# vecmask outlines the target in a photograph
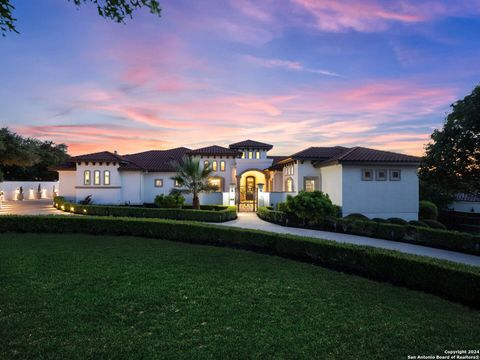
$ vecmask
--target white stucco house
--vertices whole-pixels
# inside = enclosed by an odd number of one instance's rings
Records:
[[[183,147],[167,150],[156,150],[124,155],[106,151],[72,157],[69,162],[57,168],[59,175],[59,194],[71,200],[80,201],[90,194],[96,204],[135,204],[152,203],[157,194],[169,194],[176,185],[171,178],[175,173],[173,163],[187,156],[199,159],[203,167],[208,163],[214,170],[210,181],[218,186],[219,190],[215,193],[203,194],[200,199],[202,204],[237,205],[240,211],[253,211],[257,206],[272,205],[285,201],[287,194],[296,195],[300,190],[308,191],[321,190],[329,195],[333,203],[341,207],[344,216],[353,213],[361,213],[369,217],[398,217],[408,220],[416,220],[418,216],[418,180],[417,173],[419,158],[402,154],[359,147],[348,148],[340,146],[330,147],[311,147],[288,156],[269,156],[272,145],[251,140],[247,140],[224,147],[215,145],[192,150]]]

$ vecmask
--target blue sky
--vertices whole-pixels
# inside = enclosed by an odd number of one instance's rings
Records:
[[[286,0],[162,1],[162,17],[158,18],[145,11],[139,12],[124,24],[117,24],[99,17],[94,6],[89,4],[77,8],[67,0],[13,1],[19,34],[10,33],[0,40],[0,123],[25,135],[67,143],[72,154],[103,150],[116,150],[123,153],[180,146],[195,147],[213,144],[224,145],[248,138],[275,144],[272,154],[287,154],[308,146],[365,146],[420,155],[433,129],[440,127],[451,103],[467,95],[480,81],[480,1],[380,1]]]

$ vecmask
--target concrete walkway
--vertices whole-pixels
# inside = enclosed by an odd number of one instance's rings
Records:
[[[0,215],[46,215],[61,214],[63,215],[68,214],[56,209],[52,205],[52,199],[42,199],[40,200],[33,200],[11,201],[5,201],[0,204]]]
[[[435,258],[460,263],[476,266],[480,266],[480,257],[473,255],[438,249],[417,245],[398,242],[346,234],[290,227],[286,227],[270,223],[260,219],[255,213],[238,213],[238,218],[239,219],[219,224],[218,225],[260,230],[284,234],[289,234],[322,239],[358,245],[364,245],[391,250],[395,250],[400,252]]]

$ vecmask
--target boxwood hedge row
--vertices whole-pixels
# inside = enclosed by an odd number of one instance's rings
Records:
[[[189,209],[165,208],[136,207],[124,206],[88,205],[84,205],[72,203],[61,197],[55,197],[53,205],[58,209],[67,212],[84,215],[105,216],[124,217],[147,218],[161,218],[165,219],[210,222],[223,222],[237,219],[236,206],[211,206],[206,209],[197,210]]]
[[[480,236],[462,232],[444,230],[407,225],[401,225],[356,219],[340,218],[327,218],[320,224],[316,224],[313,228],[331,231],[371,237],[376,238],[416,244],[431,247],[460,252],[476,255],[480,255]],[[271,210],[265,207],[259,207],[257,213],[259,217],[267,221],[283,225],[289,224],[285,212]]]
[[[76,233],[138,236],[210,245],[236,247],[314,263],[331,268],[431,293],[475,307],[480,307],[480,269],[475,267],[369,247],[338,243],[330,241],[251,230],[182,221],[82,216],[1,216],[0,221],[0,233],[11,232],[46,233],[64,233],[68,239],[68,233]]]

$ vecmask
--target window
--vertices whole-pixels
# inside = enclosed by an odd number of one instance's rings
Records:
[[[178,180],[175,180],[174,183],[175,188],[176,187],[180,187],[180,184]]]
[[[241,158],[244,159],[245,159],[246,155],[246,152],[244,151],[243,150]]]
[[[222,179],[220,178],[210,178],[209,180],[209,184],[216,187],[217,189],[216,188],[215,192],[222,192]]]
[[[373,170],[371,169],[362,169],[362,180],[365,181],[371,181],[373,178]]]
[[[387,179],[387,170],[383,169],[377,169],[376,172],[376,180],[379,181],[386,181]]]
[[[154,186],[157,187],[163,187],[163,179],[155,179],[154,182]]]
[[[315,179],[309,178],[305,178],[304,183],[304,190],[307,192],[313,192],[316,190],[316,186]]]
[[[90,172],[89,170],[85,170],[84,173],[84,185],[90,185],[91,183]]]
[[[260,151],[256,151],[256,159],[260,159]]]
[[[399,181],[401,178],[401,173],[400,169],[390,169],[390,180],[393,181]]]
[[[225,170],[225,161],[221,160],[223,161],[220,161],[220,171],[224,172]]]
[[[210,161],[206,160],[204,162],[204,168],[207,168],[209,166],[209,162]]]
[[[212,169],[213,171],[217,171],[217,161],[214,160],[212,163]]]
[[[250,151],[248,153],[248,159],[253,159],[253,153],[254,152]]]
[[[293,192],[293,182],[292,178],[287,178],[285,182],[285,191],[288,192]]]
[[[100,185],[100,172],[99,170],[95,170],[94,173],[94,185]]]
[[[109,170],[105,170],[104,173],[104,185],[110,185],[110,172]]]

